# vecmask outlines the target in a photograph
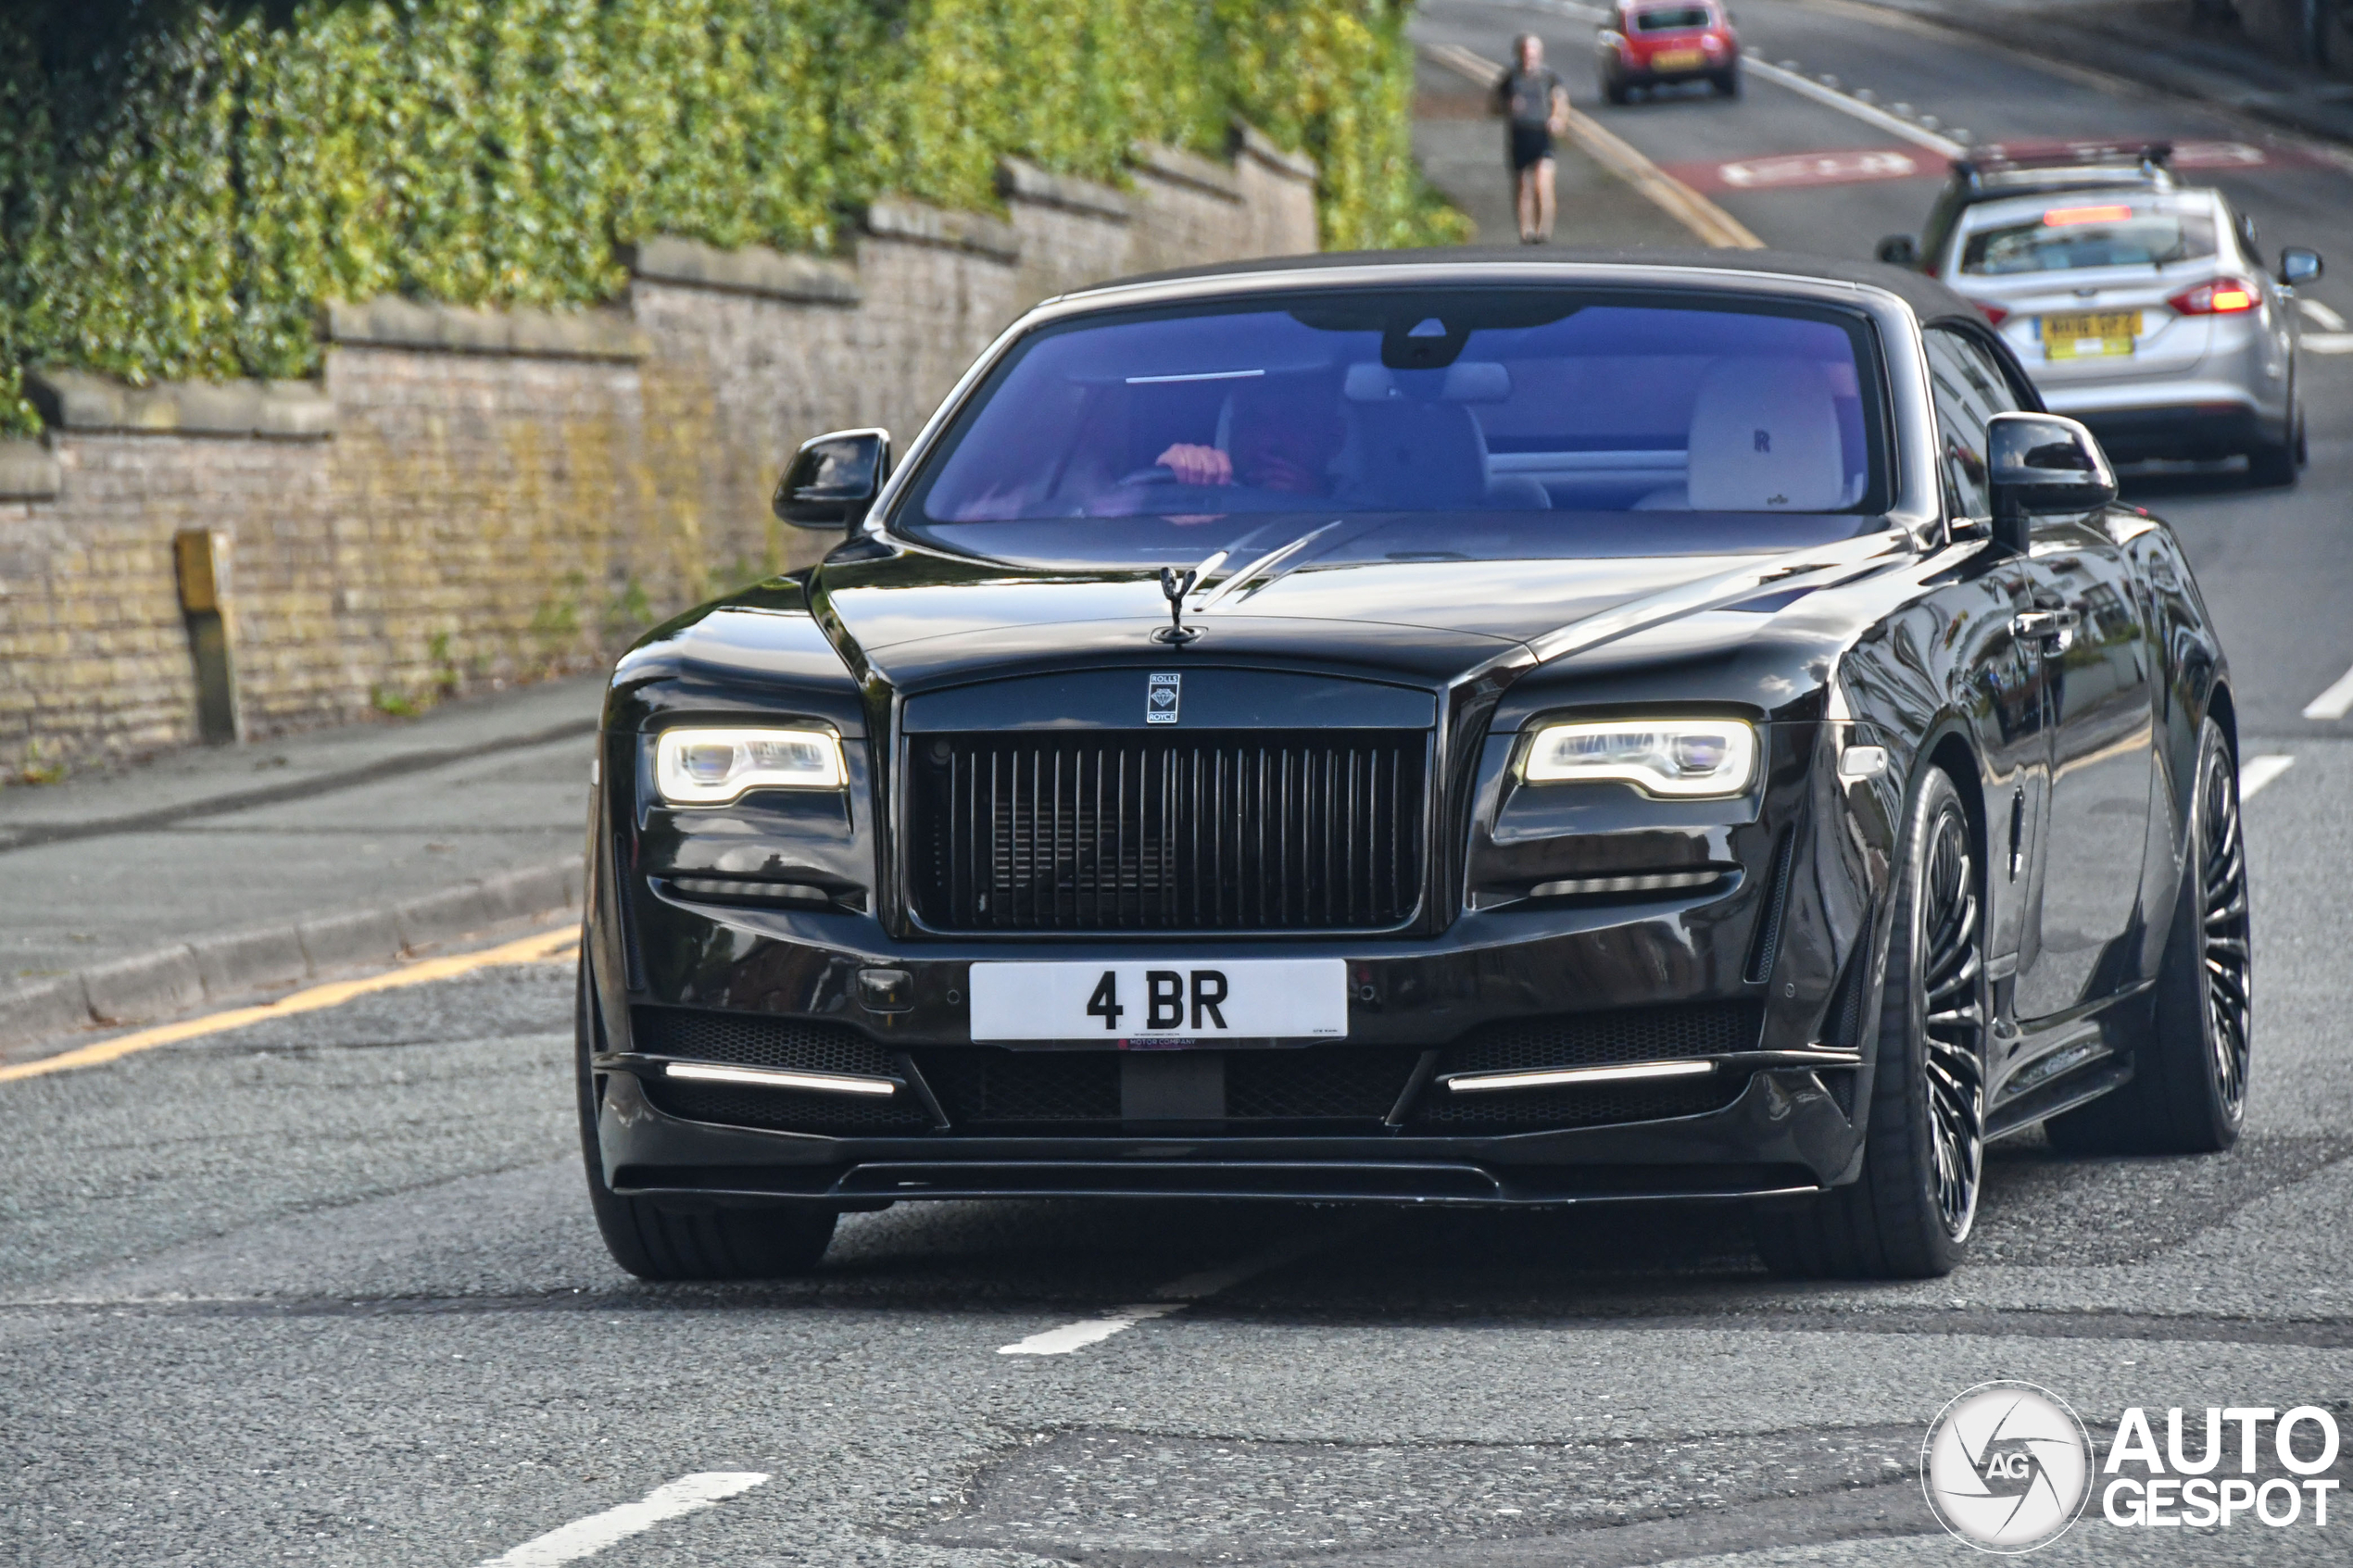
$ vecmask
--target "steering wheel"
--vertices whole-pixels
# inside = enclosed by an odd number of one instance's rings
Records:
[[[1133,470],[1116,482],[1116,486],[1176,484],[1179,482],[1174,470],[1165,465],[1151,465]]]

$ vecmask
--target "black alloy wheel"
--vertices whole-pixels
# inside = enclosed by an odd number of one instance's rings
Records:
[[[637,1277],[661,1282],[775,1279],[802,1274],[814,1268],[829,1243],[839,1215],[835,1211],[812,1206],[731,1208],[710,1205],[689,1210],[613,1192],[606,1184],[597,1130],[599,1094],[590,1060],[604,1039],[587,960],[588,943],[584,935],[576,998],[578,1101],[585,1177],[598,1230],[614,1261]]]
[[[2251,1068],[2252,984],[2250,905],[2235,754],[2218,722],[2204,721],[2191,798],[2187,862],[2157,984],[2145,1000],[2115,1022],[2116,1043],[2133,1060],[2133,1077],[2119,1090],[2045,1123],[2049,1141],[2067,1153],[2094,1154],[2219,1152],[2234,1145],[2243,1128]]]
[[[1989,1014],[1983,994],[1982,916],[1968,822],[1956,802],[1934,818],[1920,902],[1926,939],[1919,974],[1924,1004],[1923,1033],[1939,1219],[1955,1242],[1965,1241],[1973,1224],[1982,1172],[1984,1102],[1983,1044]]]
[[[1932,768],[1922,780],[1909,811],[1880,1016],[1862,1171],[1857,1180],[1793,1207],[1767,1210],[1758,1215],[1758,1249],[1774,1273],[1798,1277],[1921,1278],[1945,1274],[1957,1263],[1974,1224],[1982,1176],[1984,1138],[1984,1048],[1991,1003],[1983,961],[1984,906],[1974,830],[1952,777]]]

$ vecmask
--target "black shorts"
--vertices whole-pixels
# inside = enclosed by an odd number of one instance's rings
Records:
[[[1531,125],[1513,124],[1509,132],[1509,152],[1513,169],[1516,171],[1523,171],[1539,162],[1554,157],[1554,144],[1550,129],[1543,124]]]

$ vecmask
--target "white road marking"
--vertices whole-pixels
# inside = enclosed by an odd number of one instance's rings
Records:
[[[2243,803],[2278,778],[2293,764],[2295,758],[2287,754],[2263,754],[2246,759],[2240,770],[2240,796]]]
[[[1143,1322],[1167,1316],[1269,1270],[1285,1265],[1365,1228],[1370,1221],[1359,1221],[1336,1232],[1329,1231],[1280,1243],[1227,1267],[1187,1275],[1153,1290],[1151,1301],[1119,1308],[1100,1317],[1079,1320],[999,1348],[999,1355],[1064,1355],[1107,1339]]]
[[[2342,720],[2353,709],[2353,668],[2344,674],[2303,709],[2302,715],[2306,720],[2323,721]]]
[[[2322,302],[2307,297],[2299,297],[2296,302],[2298,308],[2303,315],[2331,332],[2344,332],[2347,323],[2341,315]]]
[[[1019,1342],[998,1348],[1000,1355],[1063,1355],[1100,1342],[1146,1321],[1181,1310],[1182,1302],[1131,1305],[1104,1317],[1082,1320],[1023,1338]]]
[[[1894,133],[1948,158],[1961,157],[1967,149],[1961,142],[1809,79],[1800,73],[1754,57],[1744,60],[1743,69],[1788,89],[1816,100],[1860,120]]]
[[[761,1473],[695,1473],[658,1487],[637,1502],[622,1505],[582,1519],[522,1544],[481,1564],[479,1568],[553,1568],[587,1557],[667,1520],[704,1509],[765,1483],[771,1476]]]
[[[2306,332],[2299,337],[2299,346],[2306,351],[2330,355],[2353,353],[2353,332]]]

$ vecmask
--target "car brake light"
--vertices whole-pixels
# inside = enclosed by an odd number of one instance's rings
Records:
[[[2176,311],[2184,315],[2230,314],[2247,311],[2256,307],[2259,302],[2254,286],[2237,279],[2224,278],[2209,282],[2170,297],[2167,303]]]
[[[2128,221],[2133,216],[2133,208],[2123,205],[2104,205],[2099,206],[2049,209],[2044,214],[2042,221],[2045,226],[2064,226],[2082,223]]]
[[[1977,308],[1992,325],[1998,326],[2005,320],[2011,312],[2004,307],[1987,303],[1973,301]]]

